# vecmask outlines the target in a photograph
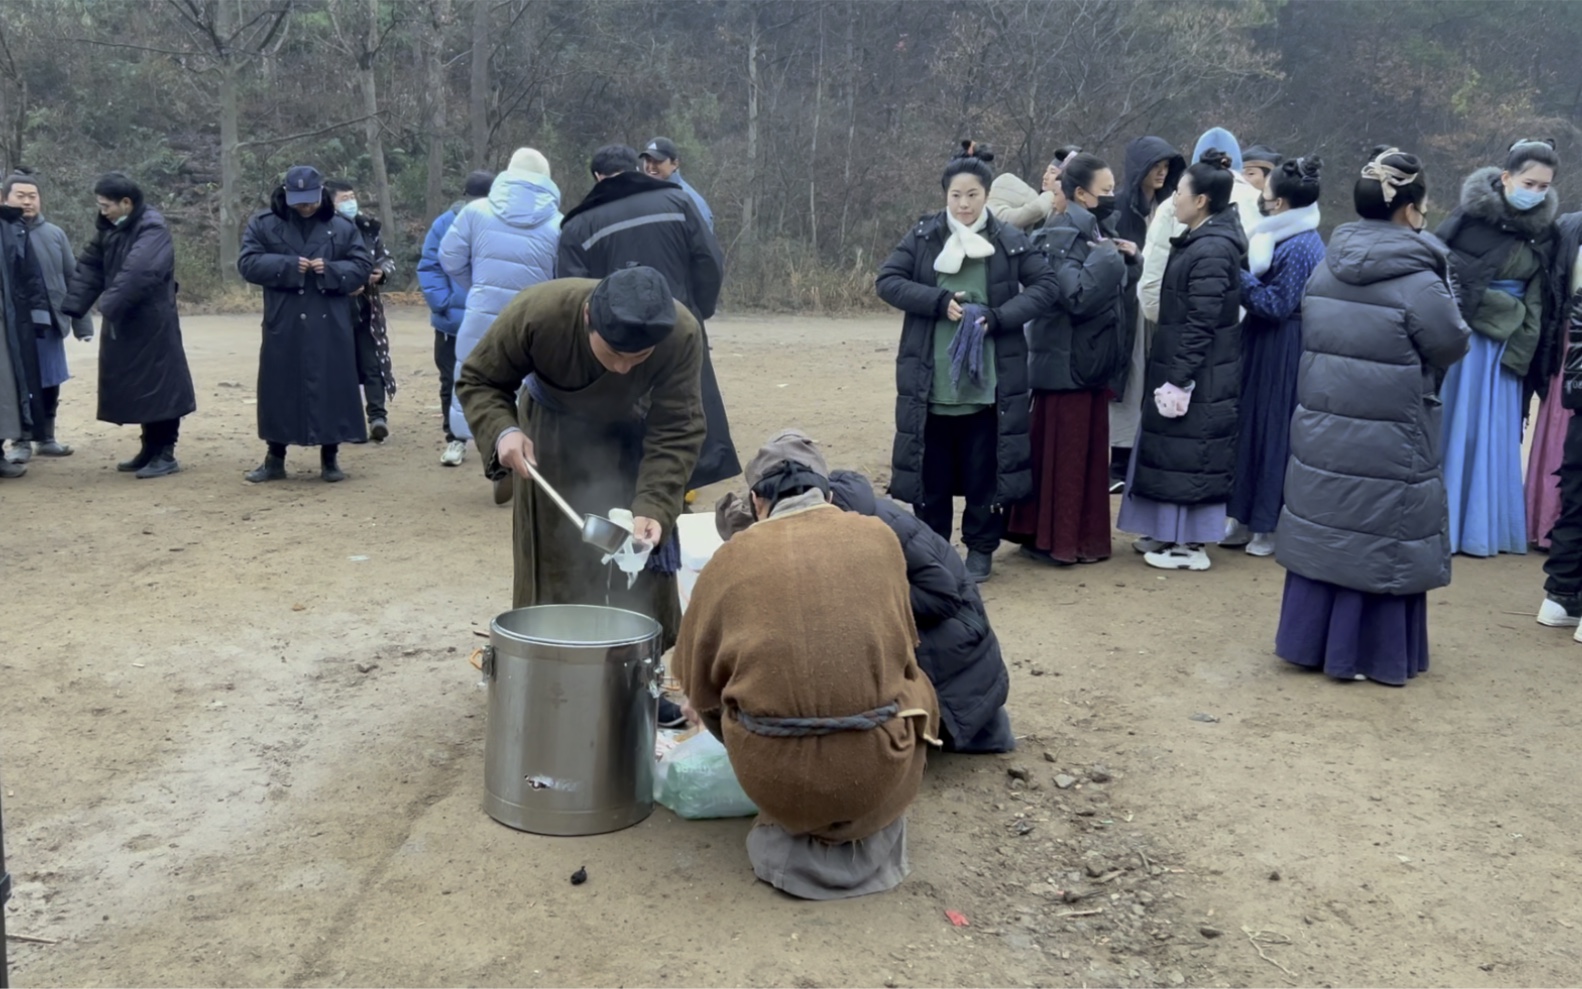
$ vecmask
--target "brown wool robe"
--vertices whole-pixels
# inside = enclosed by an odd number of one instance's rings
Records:
[[[752,526],[721,547],[701,574],[689,604],[672,664],[685,693],[701,716],[723,721],[723,741],[740,784],[761,811],[760,822],[840,844],[870,837],[900,819],[917,795],[930,739],[938,735],[939,713],[934,690],[914,659],[918,636],[911,608],[905,561],[895,536],[883,522],[826,505],[776,515]],[[858,714],[893,702],[925,713],[891,720],[874,729],[798,738],[764,737],[741,727],[735,712],[772,717],[834,717]]]
[[[699,325],[678,303],[675,328],[646,361],[624,376],[607,371],[593,355],[583,309],[598,281],[562,278],[525,289],[503,310],[465,362],[454,388],[491,477],[504,473],[493,453],[501,432],[519,426],[533,442],[539,470],[579,513],[606,515],[612,507],[629,507],[634,515],[658,520],[668,538],[683,507],[686,483],[696,463],[705,433],[700,380],[702,346]],[[514,608],[543,604],[605,604],[637,611],[661,621],[666,649],[674,641],[681,618],[674,577],[644,571],[629,592],[624,574],[611,575],[599,552],[581,541],[580,532],[531,481],[517,476],[514,491]],[[535,376],[549,405],[517,390],[529,373]]]

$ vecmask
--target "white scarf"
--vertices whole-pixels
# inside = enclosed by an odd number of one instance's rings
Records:
[[[1318,229],[1320,222],[1319,204],[1315,203],[1304,207],[1291,209],[1279,214],[1262,218],[1255,228],[1249,242],[1248,255],[1249,269],[1254,276],[1262,276],[1271,267],[1274,250],[1277,244],[1301,233]]]
[[[987,258],[995,253],[994,244],[979,233],[987,224],[989,211],[985,208],[971,228],[967,227],[946,212],[946,219],[952,232],[933,264],[936,272],[947,274],[957,274],[966,258]]]

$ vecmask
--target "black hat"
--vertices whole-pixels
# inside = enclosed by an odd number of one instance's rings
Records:
[[[590,329],[599,334],[612,349],[622,354],[636,354],[654,347],[668,337],[675,327],[676,307],[667,280],[654,268],[633,265],[616,271],[602,280],[589,298]]]
[[[660,161],[670,160],[674,161],[679,159],[678,149],[674,142],[664,137],[654,137],[640,153],[640,157]]]
[[[287,206],[317,204],[322,200],[323,180],[322,174],[312,166],[301,165],[290,168],[287,172],[284,183]]]
[[[496,177],[495,173],[485,170],[476,170],[469,173],[466,179],[464,190],[465,196],[477,198],[489,195],[493,182]]]
[[[1281,165],[1285,157],[1268,146],[1260,145],[1254,145],[1242,151],[1243,165],[1251,165],[1266,166],[1271,171]]]

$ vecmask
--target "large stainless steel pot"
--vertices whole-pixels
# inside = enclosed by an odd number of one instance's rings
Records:
[[[485,751],[485,810],[491,817],[513,828],[548,835],[590,835],[622,829],[644,820],[652,812],[654,756],[661,631],[657,621],[634,612],[599,606],[548,605],[511,610],[494,619],[482,665],[489,686]]]

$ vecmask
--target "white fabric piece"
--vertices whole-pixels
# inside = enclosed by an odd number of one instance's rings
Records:
[[[986,208],[970,228],[962,224],[947,212],[946,219],[952,234],[944,245],[934,263],[935,272],[957,274],[966,258],[986,258],[995,253],[994,245],[980,234],[987,224],[989,212]]]
[[[1314,203],[1304,207],[1291,209],[1279,214],[1262,218],[1254,230],[1249,242],[1248,259],[1250,273],[1260,277],[1270,269],[1275,248],[1280,243],[1301,233],[1318,230],[1320,223],[1320,213],[1318,204]]]
[[[604,557],[602,562],[607,565],[613,562],[617,569],[626,574],[628,579],[628,590],[630,590],[643,570],[654,548],[644,543],[642,549],[638,551],[636,541],[629,536],[617,551]],[[629,510],[615,508],[609,511],[608,519],[631,534],[635,526],[635,518]]]

